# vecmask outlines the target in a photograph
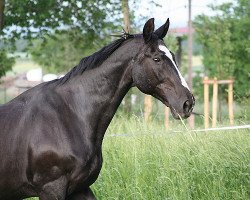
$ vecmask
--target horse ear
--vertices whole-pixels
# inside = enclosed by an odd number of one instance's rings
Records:
[[[149,41],[150,41],[151,38],[154,31],[154,18],[152,18],[148,20],[145,24],[143,30],[143,37],[146,43]]]
[[[168,31],[170,22],[169,21],[169,17],[166,22],[154,32],[158,37],[159,39],[163,39],[166,35]]]

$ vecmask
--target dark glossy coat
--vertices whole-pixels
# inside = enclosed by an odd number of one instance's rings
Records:
[[[164,45],[162,39],[166,35],[169,25],[169,20],[164,25],[154,32],[154,20],[150,19],[145,25],[142,35],[127,35],[105,47],[98,52],[84,59],[63,78],[39,85],[25,92],[8,103],[0,107],[0,200],[16,200],[33,196],[39,196],[40,200],[71,200],[96,199],[89,187],[98,177],[102,164],[102,141],[106,130],[124,96],[132,86],[138,87],[142,92],[153,95],[171,108],[173,114],[176,118],[189,116],[194,104],[193,96],[188,89],[183,86],[176,70],[171,62],[162,51],[158,49],[159,44]]]

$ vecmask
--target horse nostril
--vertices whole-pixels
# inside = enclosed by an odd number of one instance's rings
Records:
[[[192,107],[192,105],[188,99],[186,102],[185,100],[183,107],[184,113],[189,113],[191,111]]]

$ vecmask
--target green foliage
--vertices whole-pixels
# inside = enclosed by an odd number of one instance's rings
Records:
[[[21,38],[28,39],[32,45],[28,48],[32,55],[33,59],[44,67],[47,72],[63,72],[67,71],[79,62],[81,58],[101,47],[104,41],[106,41],[105,37],[111,33],[117,26],[121,25],[121,6],[118,0],[83,1],[77,0],[72,1],[68,0],[48,0],[44,1],[40,0],[24,0],[20,1],[12,0],[7,0],[4,13],[5,15],[4,28],[1,35],[4,39],[12,41],[13,46],[15,46],[15,40]]]
[[[164,39],[165,44],[166,44],[170,51],[175,52],[177,51],[178,47],[177,40],[175,36],[171,34],[167,34],[167,35]]]
[[[233,52],[233,48],[230,40],[231,36],[230,27],[231,26],[230,22],[226,21],[219,16],[216,16],[211,19],[208,16],[202,15],[196,18],[196,31],[199,36],[198,41],[204,45],[203,54],[203,58],[204,58],[203,62],[206,68],[206,74],[212,77],[216,76],[222,79],[227,78],[232,75],[234,63],[234,59],[232,58]]]
[[[72,0],[74,1],[58,0],[48,0],[44,1],[40,0],[24,0],[20,1],[14,0],[7,0],[5,8],[5,19],[4,30],[5,36],[13,39],[23,37],[28,38],[41,37],[45,34],[49,34],[62,31],[71,28],[77,29],[84,33],[94,35],[98,35],[103,32],[106,27],[113,27],[114,21],[117,26],[120,12],[120,4],[113,0],[104,0],[96,1],[92,0],[88,1]],[[14,25],[19,28],[13,28]]]
[[[15,61],[14,62],[14,58],[11,58],[7,57],[6,51],[2,50],[0,50],[0,78],[5,75],[7,71],[11,70],[12,66],[13,66]]]
[[[220,6],[211,6],[212,10],[217,12],[218,14],[214,16],[206,16],[205,14],[197,16],[194,23],[197,35],[197,39],[203,46],[203,61],[205,68],[205,74],[211,77],[217,76],[220,80],[231,77],[235,78],[236,99],[240,99],[243,97],[250,97],[250,92],[249,87],[246,83],[250,81],[250,42],[249,38],[250,26],[250,22],[249,15],[250,5],[248,0],[238,0],[236,4],[230,3],[223,4]]]
[[[95,39],[96,40],[89,39],[87,34],[83,34],[76,30],[70,30],[62,34],[53,35],[53,37],[48,37],[50,36],[45,37],[45,40],[38,40],[34,41],[32,46],[29,49],[33,59],[35,61],[44,67],[45,71],[54,73],[65,72],[69,70],[79,63],[82,58],[92,53],[101,47],[106,39],[101,40],[100,37]]]

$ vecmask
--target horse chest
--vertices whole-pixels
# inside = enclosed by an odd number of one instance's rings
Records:
[[[68,192],[71,193],[71,191],[79,188],[79,189],[83,187],[87,187],[94,183],[96,180],[100,172],[102,165],[102,157],[101,153],[99,153],[94,155],[86,162],[78,162],[75,166],[75,168],[71,174],[71,179],[70,177]]]

